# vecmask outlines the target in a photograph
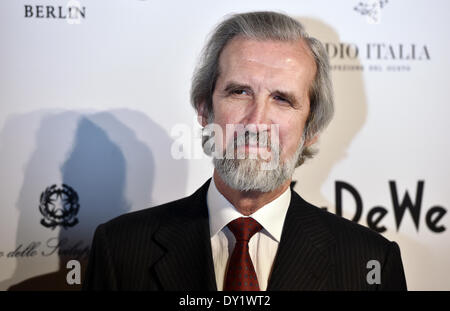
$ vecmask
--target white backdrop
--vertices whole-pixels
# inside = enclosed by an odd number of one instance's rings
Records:
[[[34,279],[49,280],[42,277],[66,269],[59,263],[63,256],[83,258],[96,225],[115,216],[179,198],[191,193],[212,175],[211,160],[201,153],[195,114],[189,103],[189,90],[192,71],[208,34],[226,14],[258,10],[274,10],[284,12],[302,21],[309,32],[327,44],[333,71],[337,115],[319,141],[320,154],[295,171],[296,191],[311,202],[335,213],[338,185],[347,185],[340,191],[343,216],[352,219],[356,213],[356,197],[360,197],[362,207],[359,222],[367,226],[367,217],[374,219],[386,212],[376,227],[386,227],[382,234],[400,244],[409,290],[450,290],[450,217],[447,213],[450,203],[448,185],[450,149],[448,139],[450,107],[448,100],[450,93],[447,76],[450,71],[450,22],[447,17],[450,3],[444,0],[336,1],[161,1],[152,0],[79,1],[83,16],[67,10],[77,3],[73,1],[9,0],[0,3],[0,290]],[[39,210],[40,197],[46,188],[54,184],[60,187],[64,182],[78,193],[78,224],[71,227],[47,228],[40,223],[44,217]],[[190,128],[197,158],[176,160],[171,155],[171,148],[180,135],[173,129],[180,124]],[[374,2],[378,10],[367,11]],[[395,208],[395,193],[399,202]],[[402,201],[406,211],[402,216]]]

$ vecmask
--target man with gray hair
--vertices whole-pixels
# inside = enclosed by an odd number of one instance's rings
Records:
[[[191,196],[159,206],[121,216],[99,226],[95,234],[84,284],[84,289],[205,290],[405,290],[406,284],[399,248],[397,244],[364,227],[322,210],[304,201],[290,186],[294,170],[315,153],[310,149],[333,116],[333,99],[327,55],[321,43],[307,34],[299,22],[283,14],[272,12],[252,12],[232,15],[217,26],[206,45],[193,77],[191,92],[191,100],[204,130],[203,146],[206,153],[212,155],[214,166],[213,176]]]

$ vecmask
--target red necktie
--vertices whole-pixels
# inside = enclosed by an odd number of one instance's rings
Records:
[[[229,261],[224,287],[224,291],[258,291],[260,290],[255,270],[250,257],[248,243],[250,239],[254,234],[262,229],[262,227],[255,219],[248,217],[241,217],[229,223],[228,227],[232,232],[236,239],[236,243]]]

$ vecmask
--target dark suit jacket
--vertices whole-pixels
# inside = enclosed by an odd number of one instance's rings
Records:
[[[210,239],[206,194],[210,179],[191,196],[170,203],[121,216],[99,226],[95,232],[88,265],[83,284],[83,289],[94,290],[216,290],[216,286]],[[292,195],[267,290],[406,290],[406,283],[399,248],[397,244],[388,240],[367,228],[313,206],[302,199],[296,192],[292,191]],[[369,260],[377,260],[381,266],[381,283],[370,285],[367,281],[367,274],[373,269],[366,266]]]

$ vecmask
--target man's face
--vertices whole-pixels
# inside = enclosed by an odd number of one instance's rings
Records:
[[[258,129],[262,125],[266,125],[269,130],[273,124],[279,125],[280,160],[283,162],[293,156],[299,146],[310,109],[308,92],[315,75],[316,67],[313,57],[303,41],[291,42],[267,41],[260,41],[237,37],[229,42],[223,50],[219,60],[219,74],[213,94],[214,123],[218,124],[226,134],[226,124],[239,124],[243,125],[254,124]],[[232,135],[223,135],[223,147],[229,146]],[[245,145],[245,150],[252,152],[256,149],[262,151],[257,147]],[[306,141],[305,147],[311,142]]]

